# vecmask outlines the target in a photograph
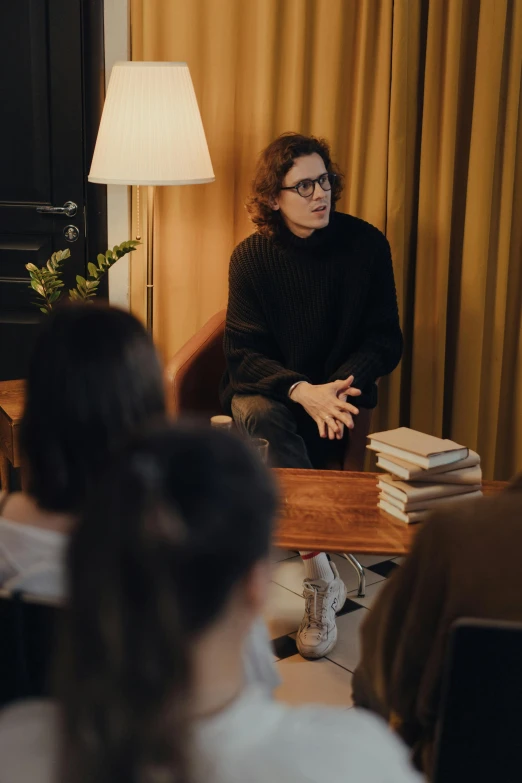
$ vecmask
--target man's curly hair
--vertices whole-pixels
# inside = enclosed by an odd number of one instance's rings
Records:
[[[275,210],[269,205],[279,193],[285,176],[292,167],[297,158],[315,153],[319,154],[323,160],[327,171],[336,175],[331,192],[332,209],[339,199],[343,189],[343,177],[336,164],[332,162],[329,143],[324,139],[311,136],[307,136],[293,132],[288,132],[279,136],[264,149],[260,154],[251,188],[251,194],[246,203],[246,207],[251,219],[259,233],[270,237],[276,234],[281,224],[282,218],[279,210]]]

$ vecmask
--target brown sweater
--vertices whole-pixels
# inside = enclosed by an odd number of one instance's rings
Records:
[[[432,748],[439,705],[442,667],[450,625],[457,619],[463,617],[522,621],[522,473],[501,495],[472,502],[468,506],[437,512],[419,531],[410,554],[402,567],[395,572],[380,594],[362,629],[362,658],[352,680],[355,704],[374,710],[390,721],[413,750],[414,762],[429,775],[432,763]]]

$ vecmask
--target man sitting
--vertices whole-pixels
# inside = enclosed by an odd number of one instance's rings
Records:
[[[334,210],[342,191],[342,177],[332,162],[326,141],[289,132],[279,137],[261,153],[247,207],[257,231],[235,247],[230,263],[228,307],[224,343],[227,367],[221,390],[222,404],[246,433],[269,440],[272,465],[285,468],[325,468],[333,448],[344,449],[345,429],[352,429],[359,408],[347,400],[357,398],[357,406],[372,408],[377,404],[376,379],[390,373],[400,361],[402,345],[390,249],[385,236],[369,223]],[[338,635],[334,617],[346,600],[346,587],[324,553],[304,551],[306,612],[297,636],[298,650],[308,658],[321,658],[334,647]]]

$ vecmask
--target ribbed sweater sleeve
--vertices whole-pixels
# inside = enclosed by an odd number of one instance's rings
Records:
[[[245,263],[244,255],[236,248],[231,259],[229,271],[229,297],[224,339],[224,349],[227,361],[232,392],[240,394],[258,394],[281,400],[287,400],[290,387],[297,381],[308,381],[307,376],[284,367],[281,354],[273,337],[269,332],[255,288]]]
[[[353,375],[355,388],[365,389],[370,384],[393,371],[401,359],[403,347],[402,333],[400,328],[396,292],[390,247],[385,235],[379,234],[375,245],[369,295],[362,328],[364,339],[355,352],[351,353],[329,379],[329,381],[345,379]]]

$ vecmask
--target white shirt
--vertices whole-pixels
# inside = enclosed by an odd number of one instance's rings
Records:
[[[259,689],[249,688],[229,708],[214,716],[196,723],[194,755],[197,760],[196,779],[202,783],[418,783],[423,779],[410,766],[407,749],[381,720],[362,710],[346,710],[314,706],[294,708],[272,701]],[[58,709],[50,702],[26,702],[10,707],[0,714],[0,783],[57,783],[57,729]]]
[[[0,516],[0,587],[11,591],[18,590],[58,601],[62,600],[65,592],[63,566],[68,537],[58,531],[46,530],[30,525],[10,521]]]

